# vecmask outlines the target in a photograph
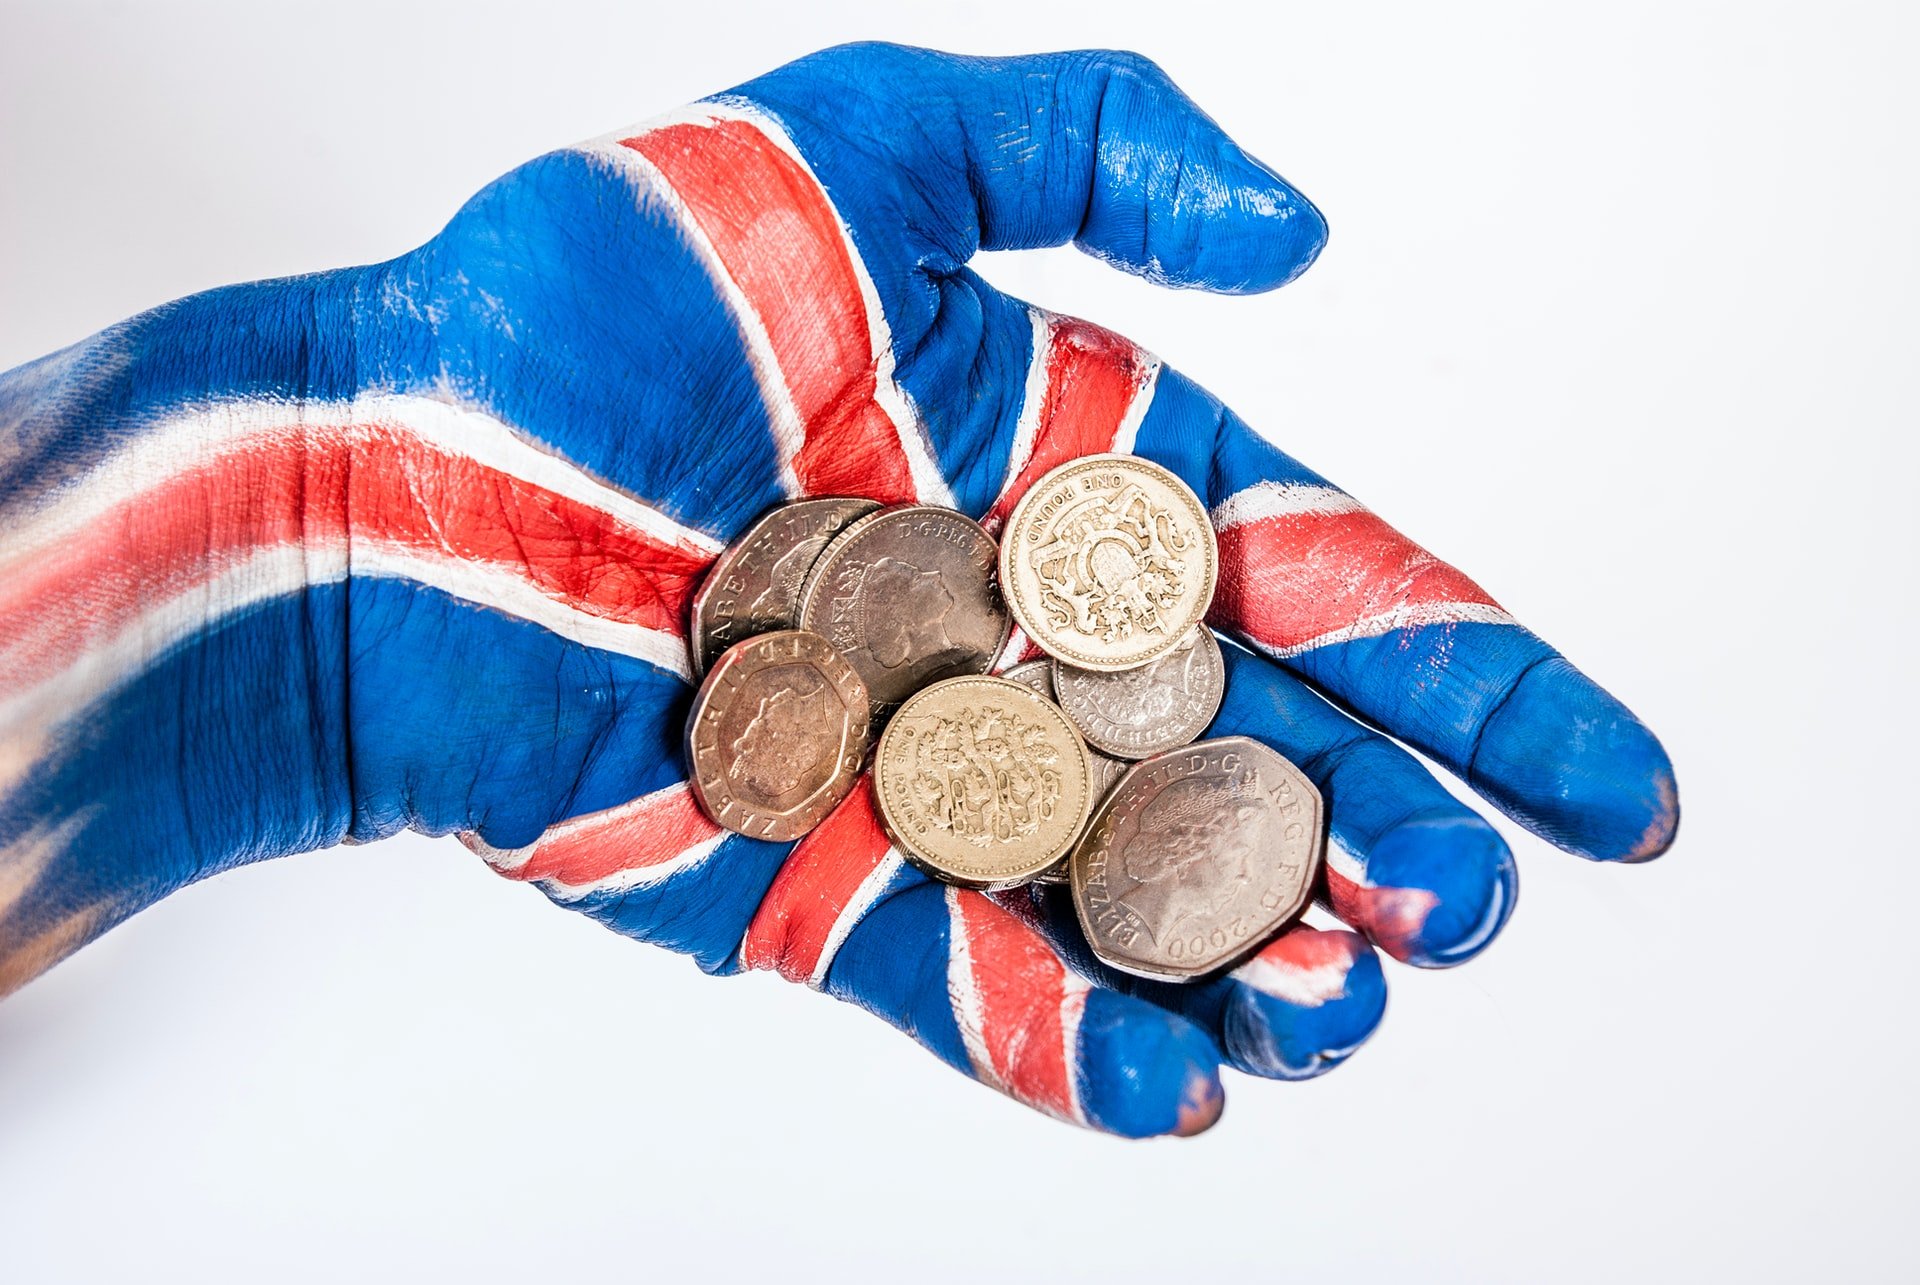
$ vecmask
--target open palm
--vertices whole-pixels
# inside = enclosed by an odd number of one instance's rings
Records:
[[[13,744],[48,745],[12,796],[7,842],[68,823],[37,877],[99,861],[98,817],[140,817],[165,868],[133,893],[69,898],[91,932],[183,882],[239,861],[414,828],[460,833],[498,869],[627,934],[692,954],[709,971],[769,967],[874,1010],[960,1069],[1059,1116],[1129,1135],[1192,1131],[1218,1116],[1220,1064],[1291,1079],[1335,1066],[1373,1030],[1385,1000],[1376,948],[1420,966],[1456,963],[1484,948],[1513,908],[1515,868],[1503,840],[1402,750],[1312,689],[1456,771],[1489,801],[1562,847],[1599,860],[1644,860],[1666,849],[1678,819],[1672,774],[1660,746],[1626,709],[1512,620],[1485,592],[1263,440],[1208,394],[1124,338],[1001,295],[965,266],[975,251],[1075,243],[1157,283],[1239,293],[1275,288],[1305,269],[1325,239],[1318,212],[1230,141],[1148,62],[1112,52],[988,60],[874,45],[826,50],[675,115],[525,164],[485,190],[420,250],[368,269],[202,295],[132,323],[142,353],[172,353],[116,430],[49,452],[75,484],[37,498],[0,560],[33,581],[2,579],[0,726]],[[1191,987],[1142,982],[1098,967],[1057,892],[988,897],[931,883],[889,848],[864,787],[795,846],[734,837],[704,819],[685,786],[680,741],[688,704],[687,603],[719,548],[769,504],[805,494],[951,504],[996,529],[1028,483],[1061,461],[1096,451],[1136,452],[1176,471],[1212,508],[1222,555],[1212,624],[1231,640],[1227,700],[1209,735],[1253,735],[1300,764],[1325,795],[1331,822],[1326,900],[1354,932],[1295,927],[1231,974]],[[255,348],[178,340],[182,313],[288,315],[300,347],[257,320]],[[97,741],[61,731],[83,706],[166,771],[101,781]],[[29,623],[33,603],[77,591],[86,610]],[[223,727],[239,722],[265,767],[239,766]],[[118,666],[74,661],[127,638]],[[49,382],[31,366],[7,378],[33,391]]]

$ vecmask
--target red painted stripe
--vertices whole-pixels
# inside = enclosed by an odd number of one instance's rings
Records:
[[[1096,325],[1070,317],[1049,318],[1047,362],[1048,381],[1029,459],[1004,489],[982,522],[991,531],[997,531],[1028,488],[1049,470],[1078,457],[1112,450],[1118,432],[1153,367],[1150,357],[1130,340]]]
[[[1327,872],[1328,901],[1334,913],[1396,959],[1404,961],[1411,957],[1430,913],[1438,903],[1437,894],[1427,889],[1390,887],[1371,887],[1355,883],[1329,868]]]
[[[1466,602],[1498,608],[1494,600],[1462,573],[1423,550],[1369,511],[1330,514],[1310,513],[1260,518],[1219,531],[1219,579],[1211,615],[1215,621],[1275,650],[1291,648],[1402,607],[1436,603]]]
[[[1323,930],[1296,923],[1258,952],[1257,958],[1266,964],[1311,975],[1332,965],[1348,971],[1367,949],[1364,941],[1357,933],[1340,930]]]
[[[558,825],[536,842],[533,853],[521,867],[501,871],[504,877],[520,881],[552,879],[567,885],[583,885],[622,872],[643,869],[671,861],[695,846],[716,839],[723,832],[702,813],[688,789],[676,785],[617,808]]]
[[[1018,915],[985,895],[963,890],[954,898],[966,935],[974,987],[980,1001],[981,1034],[993,1076],[1012,1096],[1063,1118],[1074,1118],[1072,1085],[1075,1068],[1068,1060],[1062,1009],[1069,977],[1064,964],[1033,928]]]
[[[803,490],[815,494],[857,494],[891,503],[917,498],[894,421],[875,401],[875,356],[866,303],[834,209],[813,175],[749,121],[719,119],[710,124],[671,124],[622,142],[646,158],[670,184],[761,322],[803,428],[804,443],[791,463]]]
[[[587,614],[676,634],[684,632],[688,599],[712,558],[699,548],[664,542],[593,507],[429,445],[397,425],[369,424],[311,437],[294,426],[248,440],[204,467],[161,479],[56,549],[36,552],[30,566],[9,568],[0,591],[0,652],[8,656],[7,686],[21,686],[62,669],[93,640],[111,636],[154,602],[177,595],[255,550],[275,546],[337,547],[359,542],[492,566],[518,576],[556,601]]]
[[[805,982],[813,977],[835,926],[861,886],[887,856],[890,847],[875,810],[870,777],[864,777],[859,787],[793,848],[759,906],[742,945],[742,962],[749,969],[774,969],[789,980]]]

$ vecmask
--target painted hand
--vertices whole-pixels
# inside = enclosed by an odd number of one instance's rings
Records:
[[[1309,683],[1459,774],[1492,803],[1564,848],[1600,860],[1645,860],[1665,850],[1678,816],[1668,759],[1645,727],[1468,581],[1263,440],[1204,391],[1117,335],[1007,298],[966,268],[975,251],[1074,243],[1156,283],[1235,293],[1279,287],[1310,264],[1326,234],[1314,207],[1230,141],[1148,62],[1105,52],[988,60],[863,45],[825,51],[664,119],[532,161],[483,191],[423,248],[376,267],[216,291],[160,309],[0,379],[0,991],[172,888],[235,863],[413,828],[461,835],[497,869],[626,934],[691,954],[708,971],[768,967],[874,1010],[960,1069],[1050,1113],[1128,1135],[1194,1131],[1218,1116],[1221,1062],[1267,1077],[1302,1078],[1337,1064],[1371,1032],[1385,1001],[1377,948],[1416,965],[1456,964],[1485,947],[1512,909],[1516,875],[1506,844],[1396,745],[1329,704]],[[797,846],[723,835],[695,809],[682,779],[686,603],[715,552],[761,509],[791,495],[837,493],[951,504],[996,525],[1032,478],[1073,455],[1132,450],[1176,470],[1213,506],[1223,561],[1213,624],[1234,639],[1228,697],[1212,733],[1257,736],[1304,766],[1332,815],[1327,902],[1354,932],[1296,927],[1231,975],[1188,988],[1136,982],[1093,965],[1063,904],[1023,893],[996,899],[931,884],[889,850],[864,789]]]

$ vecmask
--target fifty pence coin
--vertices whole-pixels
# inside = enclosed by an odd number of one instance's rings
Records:
[[[1137,669],[1106,672],[1083,670],[1055,661],[1052,674],[1055,698],[1093,748],[1124,759],[1137,760],[1189,743],[1201,734],[1217,715],[1225,689],[1225,664],[1218,642],[1205,625],[1194,628],[1173,650]]]
[[[884,510],[860,519],[830,543],[807,579],[800,615],[801,625],[828,638],[861,675],[877,717],[931,682],[958,675],[984,673],[1007,640],[1011,623],[994,581],[995,545],[978,525],[955,511],[909,504]]]
[[[1134,764],[1099,807],[1072,858],[1072,895],[1079,922],[1096,955],[1113,967],[1142,976],[1184,980],[1223,968],[1251,952],[1305,909],[1321,862],[1323,809],[1320,794],[1299,769],[1272,749],[1246,737],[1204,741]]]
[[[1023,685],[996,676],[952,678],[927,688],[907,700],[888,723],[876,752],[873,769],[875,796],[883,826],[904,855],[939,880],[989,890],[1025,882],[1059,861],[1075,844],[1093,806],[1092,768],[1080,736],[1058,708]]]
[[[825,638],[802,630],[782,630],[746,639],[725,651],[710,669],[693,702],[686,739],[691,788],[702,809],[720,827],[755,838],[789,842],[807,833],[855,788],[866,752],[870,712],[864,682]]]
[[[1000,552],[1000,581],[1014,619],[1046,653],[1078,668],[1105,671],[1135,668],[1171,651],[1202,620],[1215,592],[1218,549],[1208,513],[1191,490],[1167,469],[1130,455],[1093,455],[1072,461],[1042,475],[1019,501],[1007,523]]]
[[[861,498],[827,497],[787,503],[768,511],[747,528],[717,559],[693,599],[689,637],[695,674],[699,675],[732,644],[760,633],[792,628],[797,624],[805,578],[832,537],[859,518],[881,508],[877,502]]]

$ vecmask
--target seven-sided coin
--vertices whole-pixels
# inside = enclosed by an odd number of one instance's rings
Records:
[[[783,630],[744,640],[722,654],[704,679],[692,707],[686,736],[690,781],[696,799],[716,825],[750,837],[780,841],[795,840],[809,831],[854,788],[865,756],[870,715],[865,685],[853,668],[825,638],[802,630]]]
[[[1319,793],[1296,766],[1267,746],[1245,737],[1228,737],[1194,744],[1136,763],[1101,803],[1071,859],[1072,895],[1081,926],[1096,955],[1113,967],[1142,976],[1181,979],[1213,972],[1251,952],[1306,908],[1322,853],[1322,803]]]

